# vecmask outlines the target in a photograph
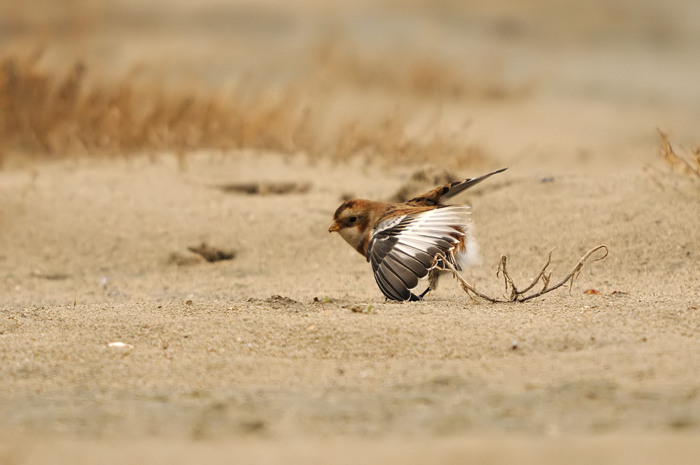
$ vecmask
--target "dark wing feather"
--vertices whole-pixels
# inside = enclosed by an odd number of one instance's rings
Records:
[[[439,252],[448,257],[465,238],[470,212],[467,206],[451,206],[420,211],[380,221],[373,231],[367,251],[367,260],[371,263],[377,284],[387,298],[400,301],[413,300],[420,300],[412,291],[418,287],[419,281],[425,278],[433,267],[433,259]]]
[[[410,291],[406,288],[400,282],[396,282],[396,278],[389,272],[382,270],[382,272],[375,272],[375,279],[378,285],[386,297],[392,300],[404,301],[410,299]]]

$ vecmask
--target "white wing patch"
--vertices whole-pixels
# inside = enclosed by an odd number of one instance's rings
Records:
[[[459,263],[455,260],[455,252],[459,246],[467,241],[469,233],[470,208],[466,206],[448,206],[388,219],[378,224],[373,230],[367,253],[367,260],[371,262],[377,284],[388,299],[404,301],[420,299],[412,291],[418,287],[419,281],[425,278],[433,267],[433,259],[439,253],[443,254],[456,268],[460,269]]]

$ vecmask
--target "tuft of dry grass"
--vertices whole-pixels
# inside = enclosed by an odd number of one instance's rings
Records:
[[[240,99],[219,99],[217,95],[201,96],[185,92],[166,92],[163,88],[127,80],[115,85],[88,84],[86,80],[87,68],[80,62],[64,73],[58,74],[41,68],[36,59],[5,58],[0,65],[0,137],[0,151],[18,153],[28,156],[58,157],[79,154],[112,156],[168,150],[181,154],[190,149],[203,148],[229,149],[239,147],[264,148],[272,150],[288,150],[282,129],[290,123],[285,118],[293,117],[283,109],[286,102],[282,99],[271,101],[261,97],[256,104],[248,106]]]
[[[667,133],[657,128],[660,139],[660,143],[659,154],[667,163],[673,171],[700,178],[700,145],[690,149],[682,148],[682,153],[676,150]]]
[[[425,162],[449,160],[456,166],[470,164],[483,158],[483,151],[472,144],[432,127],[412,137],[407,129],[414,125],[415,111],[396,111],[395,106],[365,110],[360,103],[349,109],[337,101],[338,89],[348,87],[347,79],[361,86],[365,67],[358,67],[352,74],[335,71],[337,78],[330,77],[328,70],[346,68],[348,64],[337,64],[338,58],[326,58],[320,73],[315,67],[311,78],[304,76],[284,85],[245,82],[228,91],[216,90],[173,90],[152,82],[148,83],[131,76],[111,84],[90,79],[88,67],[81,62],[59,72],[41,66],[40,53],[29,56],[3,58],[0,62],[0,162],[14,156],[29,160],[73,156],[128,156],[133,154],[173,152],[183,157],[190,151],[202,149],[229,151],[236,149],[255,149],[290,154],[303,153],[313,159],[323,158],[342,160],[357,156],[376,158],[383,161]],[[413,73],[404,84],[375,76],[376,82],[387,82],[407,92],[444,91],[453,87],[439,82],[437,76],[450,76],[436,69]],[[338,87],[324,90],[321,81]]]

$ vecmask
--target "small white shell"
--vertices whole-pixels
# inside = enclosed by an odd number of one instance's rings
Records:
[[[133,345],[119,341],[114,341],[116,342],[111,342],[106,345],[110,348],[125,349],[132,349]]]

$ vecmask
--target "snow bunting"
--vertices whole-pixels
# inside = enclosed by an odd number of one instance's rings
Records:
[[[485,175],[439,186],[422,195],[402,203],[389,203],[358,199],[346,201],[336,210],[329,232],[336,232],[371,263],[376,282],[387,299],[402,301],[419,301],[430,291],[436,288],[441,266],[440,262],[433,259],[440,253],[458,270],[474,254],[476,245],[470,235],[469,226],[470,207],[463,205],[442,205],[441,200],[452,197],[493,175],[505,171],[504,168]],[[428,287],[420,294],[414,293],[421,281],[427,278]]]

